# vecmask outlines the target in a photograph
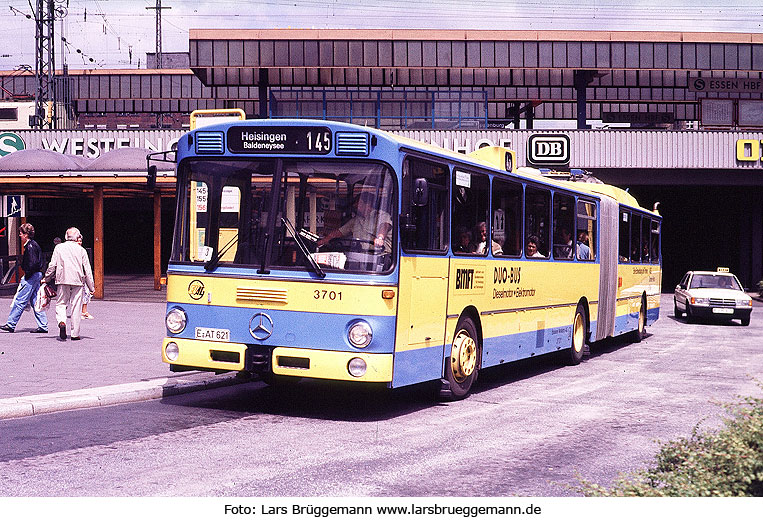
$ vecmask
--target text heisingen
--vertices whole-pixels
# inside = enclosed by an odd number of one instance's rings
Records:
[[[242,132],[241,137],[243,149],[256,150],[281,150],[285,149],[285,144],[287,137],[285,133],[268,133]]]

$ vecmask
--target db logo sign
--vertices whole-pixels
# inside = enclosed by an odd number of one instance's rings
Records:
[[[537,166],[565,166],[569,164],[570,160],[570,141],[568,135],[531,135],[528,141],[528,150],[527,159],[530,164]]]

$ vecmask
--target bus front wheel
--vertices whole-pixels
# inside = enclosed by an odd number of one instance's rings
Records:
[[[462,317],[458,322],[450,354],[445,363],[445,375],[450,391],[448,397],[455,399],[461,399],[467,395],[477,377],[479,366],[479,340],[476,327],[472,319],[468,317]]]

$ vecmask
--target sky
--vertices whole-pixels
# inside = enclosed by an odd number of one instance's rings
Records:
[[[193,28],[320,28],[369,28],[535,30],[629,30],[763,33],[763,10],[757,0],[496,0],[490,2],[462,0],[211,0],[206,1],[162,0],[162,27],[162,52],[182,52],[188,50],[188,29]],[[157,0],[54,0],[59,14],[54,30],[56,38],[56,67],[60,68],[64,58],[70,69],[117,68],[146,68],[146,52],[154,52],[156,45],[155,8]],[[8,8],[0,10],[0,70],[12,70],[27,65],[34,69],[35,30],[34,13],[38,0],[8,0]],[[61,43],[61,34],[67,42]]]

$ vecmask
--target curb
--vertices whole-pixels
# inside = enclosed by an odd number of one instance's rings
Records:
[[[19,418],[56,412],[150,400],[215,388],[223,387],[250,382],[251,378],[241,377],[237,373],[221,376],[214,376],[199,380],[162,378],[139,382],[122,384],[79,390],[24,397],[0,399],[0,419]]]

